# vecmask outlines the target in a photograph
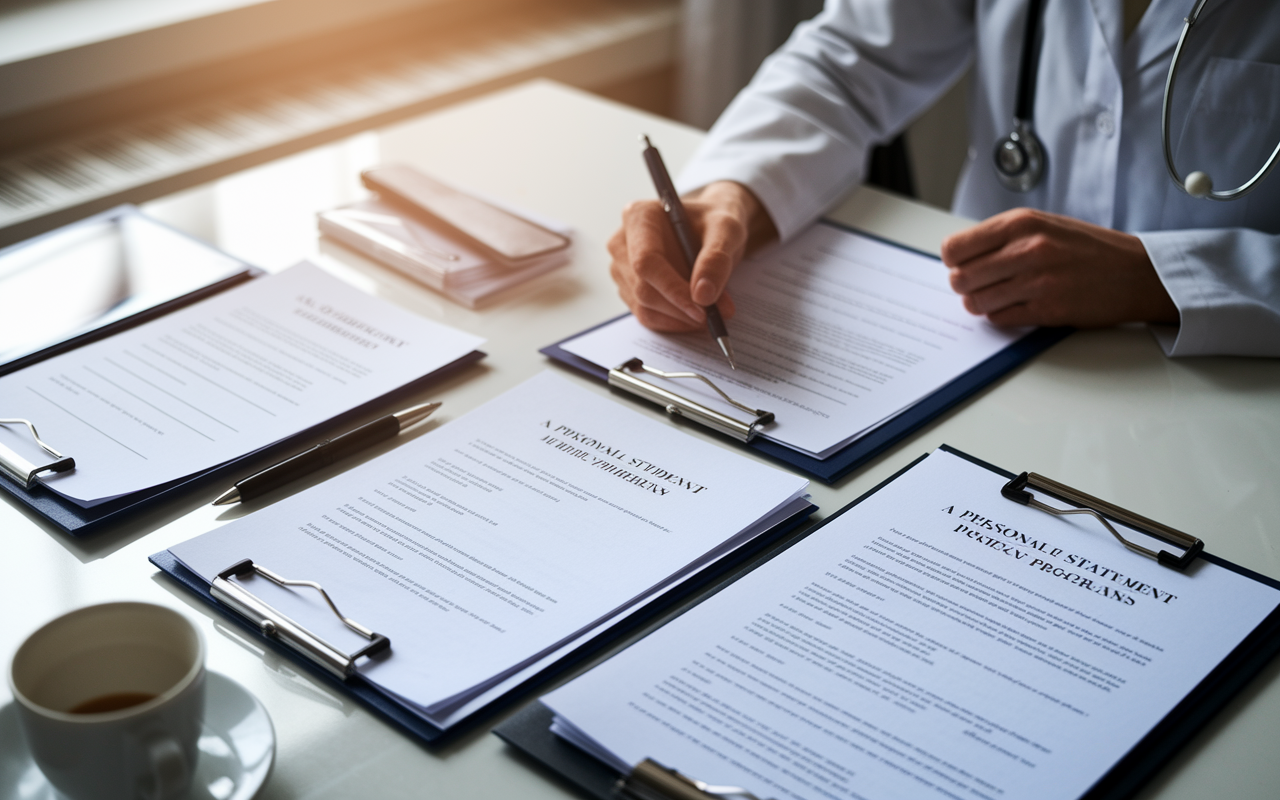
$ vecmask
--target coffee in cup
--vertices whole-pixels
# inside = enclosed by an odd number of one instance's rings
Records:
[[[204,643],[198,631],[183,615],[164,607],[145,603],[123,602],[86,607],[59,617],[36,631],[20,646],[11,663],[9,679],[23,733],[36,764],[52,784],[69,798],[172,800],[186,793],[195,770],[204,701]]]

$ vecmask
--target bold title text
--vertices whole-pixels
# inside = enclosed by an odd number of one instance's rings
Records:
[[[974,543],[1000,553],[1041,572],[1098,595],[1128,606],[1135,605],[1139,596],[1144,596],[1165,604],[1171,604],[1177,596],[1138,579],[1128,577],[1112,568],[1054,545],[1046,540],[1027,535],[1007,525],[973,511],[965,510],[957,516],[954,504],[941,510],[955,518],[958,523],[952,532],[961,534]]]
[[[543,435],[541,441],[570,457],[584,462],[619,479],[659,496],[667,496],[671,491],[683,490],[695,495],[707,490],[706,486],[692,481],[650,461],[630,456],[615,446],[565,425],[558,425],[549,420],[541,425],[552,432]]]

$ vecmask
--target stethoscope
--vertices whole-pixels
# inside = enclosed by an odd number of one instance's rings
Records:
[[[1012,191],[1025,192],[1039,185],[1046,167],[1044,148],[1034,130],[1033,114],[1040,44],[1041,22],[1044,0],[1031,0],[1026,21],[1019,72],[1013,131],[996,144],[994,155],[996,173],[1001,184]],[[1210,175],[1197,169],[1182,179],[1174,163],[1169,133],[1171,110],[1170,99],[1183,47],[1207,0],[1196,0],[1190,13],[1184,20],[1184,25],[1173,55],[1166,81],[1162,107],[1162,144],[1168,173],[1175,184],[1192,197],[1216,200],[1232,200],[1247,194],[1271,171],[1280,155],[1280,142],[1260,170],[1249,180],[1237,188],[1225,191],[1213,190]]]

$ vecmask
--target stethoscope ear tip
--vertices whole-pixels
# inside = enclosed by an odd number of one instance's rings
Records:
[[[1188,175],[1184,183],[1184,189],[1190,196],[1201,199],[1208,197],[1211,193],[1213,188],[1212,180],[1208,174],[1202,171],[1194,171]]]

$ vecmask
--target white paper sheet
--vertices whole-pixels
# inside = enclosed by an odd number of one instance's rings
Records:
[[[711,783],[742,785],[763,798],[1078,798],[1145,735],[1280,603],[1278,590],[1201,559],[1185,575],[1125,549],[1088,517],[1057,518],[1001,498],[1003,477],[941,450],[779,557],[646,639],[543,699],[557,713],[557,728],[624,768],[648,757]]]
[[[448,709],[429,715],[430,720],[443,728],[461,720],[530,680],[562,659],[568,657],[598,632],[599,628],[586,630],[546,652],[482,690],[473,692]],[[744,544],[763,533],[783,524],[801,514],[813,510],[807,497],[797,497],[760,521],[756,526],[739,536],[736,544]],[[630,606],[609,621],[612,626],[621,623],[629,617],[643,619],[650,603],[662,603],[663,596],[656,592],[649,597]],[[700,571],[691,569],[665,587],[678,592],[682,581],[696,585],[703,577]],[[717,564],[709,558],[701,570],[715,571]],[[732,551],[727,549],[723,557],[731,557]]]
[[[42,478],[47,487],[85,506],[190,475],[271,444],[367,402],[473,352],[484,340],[415,315],[360,291],[306,261],[279,274],[255,280],[165,317],[0,378],[0,417],[31,419],[46,442],[76,460],[76,470]],[[22,427],[0,425],[0,442],[40,463],[47,462]]]
[[[706,443],[544,373],[455,421],[354,470],[253,515],[170,549],[180,561],[206,580],[246,556],[287,577],[320,581],[347,615],[392,638],[392,657],[362,666],[365,677],[430,714],[444,715],[493,682],[642,597],[649,589],[724,551],[760,520],[801,495],[808,482]],[[320,634],[355,650],[360,640],[340,626],[317,596],[280,590],[250,578],[250,589]]]
[[[564,349],[608,369],[635,357],[662,370],[693,370],[708,376],[737,401],[775,413],[778,422],[762,430],[767,438],[820,459],[924,397],[1011,344],[1028,330],[1001,330],[968,313],[948,284],[946,268],[935,259],[826,224],[817,224],[788,244],[766,250],[740,264],[727,288],[738,310],[728,325],[739,369],[733,371],[705,331],[678,336],[647,331],[631,315],[563,344]],[[736,417],[742,416],[694,381],[683,381],[673,388]]]

